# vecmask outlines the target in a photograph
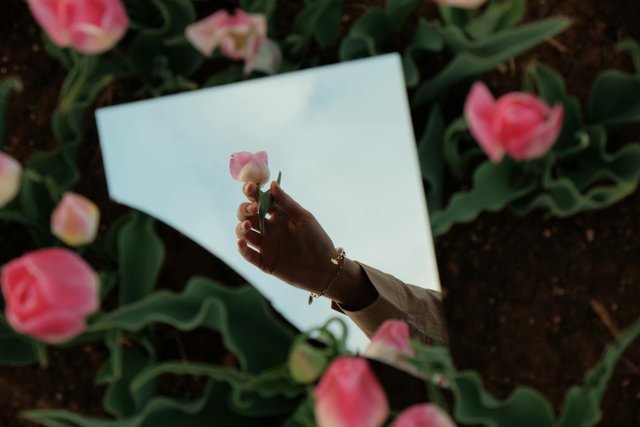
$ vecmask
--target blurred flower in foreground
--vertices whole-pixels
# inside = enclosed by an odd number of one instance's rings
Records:
[[[488,0],[434,0],[434,2],[443,5],[454,7],[469,9],[474,9],[478,8],[484,4]]]
[[[505,152],[515,160],[526,160],[536,158],[545,154],[557,140],[563,125],[563,106],[559,104],[552,108],[533,95],[527,93],[515,92],[504,95],[496,101],[483,82],[475,82],[465,102],[464,112],[470,131],[492,162],[497,163],[503,158]]]
[[[302,384],[310,384],[317,380],[321,375],[327,364],[327,357],[322,350],[314,347],[305,341],[295,343],[289,355],[288,364],[290,374],[295,381]]]
[[[392,427],[455,427],[455,423],[450,418],[450,417],[435,404],[417,404],[406,409],[400,413],[391,426]]]
[[[98,208],[92,201],[81,195],[71,192],[66,192],[62,199],[52,213],[51,222],[51,230],[53,234],[69,246],[79,246],[91,243],[95,238],[98,231],[100,212]]]
[[[117,44],[127,31],[129,22],[124,5],[120,0],[28,0],[31,11],[36,20],[58,47],[72,47],[83,54],[97,54],[107,51]]]
[[[389,412],[389,406],[385,393],[365,359],[356,357],[336,357],[331,364],[315,390],[315,416],[319,427],[375,427],[383,425]]]
[[[268,154],[264,151],[256,152],[255,154],[244,151],[231,154],[230,159],[230,172],[234,179],[245,183],[252,182],[256,184],[260,187],[269,179],[270,173],[268,165]]]
[[[386,321],[378,328],[364,352],[363,356],[381,361],[413,374],[417,373],[415,368],[408,362],[403,359],[403,355],[413,357],[415,353],[409,342],[410,337],[409,328],[406,322],[402,320],[391,319]]]
[[[23,170],[19,162],[12,157],[5,153],[0,152],[0,208],[2,208],[14,199],[18,193],[20,186]]]
[[[265,16],[261,14],[248,14],[241,10],[236,10],[235,14],[231,15],[225,10],[221,10],[197,22],[188,26],[185,31],[186,37],[194,47],[206,56],[211,56],[216,47],[220,47],[224,55],[233,60],[245,60],[244,72],[248,74],[255,70],[270,74],[275,73],[279,67],[282,60],[280,49],[277,44],[267,38],[267,24]]]
[[[99,279],[95,272],[79,255],[69,249],[49,248],[32,252],[10,262],[3,267],[0,278],[2,292],[5,302],[5,315],[10,326],[19,332],[48,343],[62,343],[82,333],[86,328],[85,318],[99,308]]]

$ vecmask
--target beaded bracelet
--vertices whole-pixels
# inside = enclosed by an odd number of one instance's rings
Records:
[[[346,252],[342,247],[337,248],[338,254],[336,258],[331,258],[331,263],[338,265],[338,270],[329,282],[327,286],[322,290],[318,292],[310,292],[308,299],[308,304],[311,305],[314,299],[323,296],[337,279],[342,271],[344,266]]]

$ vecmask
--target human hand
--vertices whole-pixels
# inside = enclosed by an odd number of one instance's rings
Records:
[[[273,203],[269,212],[270,216],[265,222],[264,235],[259,232],[258,202],[255,198],[256,188],[255,183],[246,183],[242,191],[250,201],[241,203],[238,208],[237,217],[240,222],[236,228],[239,252],[249,262],[264,271],[290,284],[311,292],[321,291],[327,284],[335,272],[336,266],[331,263],[331,258],[336,257],[337,251],[330,238],[312,214],[306,210],[287,194],[275,181],[270,186],[273,199]]]

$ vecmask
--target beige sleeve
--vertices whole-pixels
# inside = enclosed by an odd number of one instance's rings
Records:
[[[404,283],[395,277],[358,262],[377,291],[379,297],[372,303],[363,309],[356,311],[350,311],[343,309],[336,303],[332,302],[332,308],[347,315],[369,338],[373,335],[382,322],[388,319],[399,319],[404,320],[408,323],[412,337],[416,338],[428,344],[439,343],[447,344],[448,340],[445,326],[440,293],[435,291]]]

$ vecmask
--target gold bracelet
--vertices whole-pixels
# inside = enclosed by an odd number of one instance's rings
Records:
[[[318,292],[310,292],[308,299],[308,304],[311,305],[314,299],[323,296],[337,279],[343,269],[345,261],[345,257],[346,253],[342,247],[337,248],[338,254],[336,258],[331,258],[331,263],[338,265],[338,270],[329,282],[327,286],[322,290]]]

